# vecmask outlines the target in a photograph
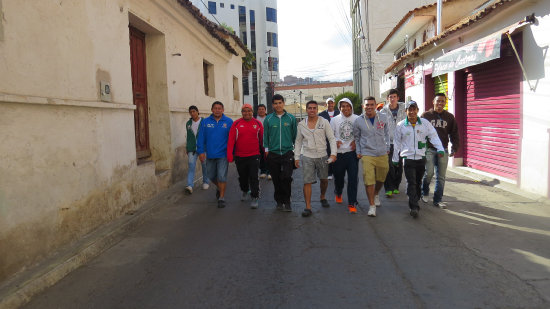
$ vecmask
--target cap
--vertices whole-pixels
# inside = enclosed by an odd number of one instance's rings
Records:
[[[338,102],[338,106],[340,110],[341,104],[342,102],[350,104],[350,105],[353,109],[353,105],[350,99],[347,98],[343,98]]]
[[[243,104],[241,108],[241,110],[245,109],[246,108],[251,108],[249,109],[253,110],[252,106],[249,104]]]
[[[376,109],[379,111],[384,107],[384,103],[380,103],[378,104]]]
[[[327,103],[331,101],[334,102],[334,98],[330,97],[326,100],[326,104],[329,104]]]
[[[407,102],[406,107],[406,109],[409,109],[411,107],[415,107],[417,110],[418,108],[417,102],[410,100],[412,101]]]

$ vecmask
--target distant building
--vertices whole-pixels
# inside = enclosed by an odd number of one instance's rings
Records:
[[[220,23],[231,27],[253,54],[256,60],[256,65],[249,73],[243,76],[242,86],[244,95],[243,103],[253,104],[255,112],[259,103],[264,104],[271,101],[272,85],[279,80],[279,64],[277,10],[277,0],[240,0],[218,1],[192,0],[190,1],[210,20],[216,23]],[[266,105],[271,109],[271,104]]]

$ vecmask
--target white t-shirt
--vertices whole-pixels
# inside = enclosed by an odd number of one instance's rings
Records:
[[[198,128],[201,120],[200,118],[196,121],[193,120],[192,123],[191,128],[195,136],[197,136]]]
[[[351,146],[352,141],[354,141],[353,129],[353,125],[355,121],[359,116],[352,114],[348,117],[346,117],[341,113],[333,118],[330,123],[335,136],[337,143],[339,140],[343,144],[337,149],[337,153],[344,153],[352,151]]]
[[[262,116],[257,116],[256,119],[262,123],[262,126],[264,121],[266,117],[267,116],[260,117]]]
[[[328,111],[328,114],[330,118],[333,118],[334,116],[335,111],[330,112],[332,111]]]

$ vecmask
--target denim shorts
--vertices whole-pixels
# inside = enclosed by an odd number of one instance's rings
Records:
[[[213,159],[207,159],[206,162],[207,176],[209,180],[220,182],[226,182],[228,169],[228,163],[227,158],[217,158]]]
[[[310,158],[302,155],[301,160],[301,165],[303,169],[303,180],[304,184],[316,183],[317,179],[318,178],[322,180],[328,178],[328,169],[327,156],[320,158]]]

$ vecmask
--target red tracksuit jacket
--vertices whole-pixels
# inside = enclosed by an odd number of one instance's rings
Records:
[[[247,157],[256,155],[260,155],[260,145],[263,145],[263,125],[257,120],[253,118],[246,122],[242,117],[233,123],[230,129],[227,148],[227,158],[229,162],[233,162],[234,156],[241,157]]]

